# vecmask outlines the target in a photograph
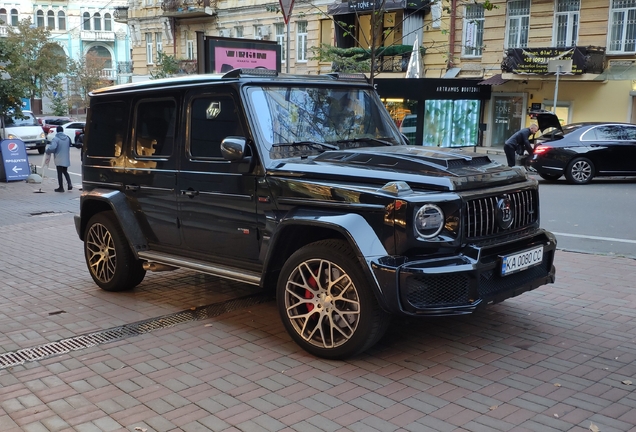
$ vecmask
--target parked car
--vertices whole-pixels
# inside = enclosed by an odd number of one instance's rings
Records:
[[[636,125],[624,123],[611,123],[591,122],[570,124],[562,127],[553,113],[542,113],[537,116],[537,121],[541,130],[546,130],[541,137],[536,138],[535,143],[534,153],[529,162],[531,169],[535,170],[542,178],[548,181],[555,181],[564,175],[567,181],[572,184],[587,184],[596,176],[636,175]]]
[[[275,290],[280,318],[292,339],[311,354],[332,359],[349,357],[370,348],[385,332],[391,314],[430,317],[467,314],[554,281],[555,236],[540,227],[538,184],[523,168],[504,166],[479,153],[407,145],[376,93],[363,75],[279,76],[275,70],[233,70],[224,75],[201,75],[155,80],[95,90],[91,93],[83,152],[83,189],[75,222],[83,247],[88,271],[96,284],[108,292],[131,289],[143,281],[146,271],[165,271],[184,268]]]
[[[37,150],[40,154],[44,153],[47,142],[46,135],[43,130],[38,121],[31,111],[22,110],[22,116],[8,114],[2,117],[4,131],[1,127],[0,134],[4,133],[3,139],[19,139],[23,141],[27,150]]]
[[[62,125],[64,132],[71,140],[71,145],[74,147],[79,148],[83,147],[79,141],[79,136],[84,130],[85,126],[85,122],[74,121],[76,122],[72,122],[66,123]]]
[[[45,116],[40,118],[39,116],[38,121],[41,125],[45,133],[48,135],[52,128],[54,131],[56,127],[72,121],[73,119],[67,116]]]

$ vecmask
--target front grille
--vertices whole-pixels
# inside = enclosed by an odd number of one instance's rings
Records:
[[[497,222],[497,202],[504,194],[480,198],[471,200],[466,203],[464,224],[466,236],[468,240],[486,237],[527,227],[535,223],[538,217],[538,194],[536,189],[530,189],[514,192],[506,193],[511,201],[513,209],[513,222],[511,227],[505,230],[501,228]]]
[[[406,299],[414,308],[421,308],[435,306],[442,306],[463,305],[468,303],[469,299],[469,282],[468,278],[465,274],[449,273],[441,275],[414,275],[409,277],[406,281]]]

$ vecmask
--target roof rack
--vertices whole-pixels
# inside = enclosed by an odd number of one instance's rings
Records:
[[[362,73],[355,73],[337,72],[334,72],[325,74],[335,79],[341,80],[352,81],[363,81],[367,83],[369,82],[367,76]]]
[[[278,72],[276,70],[272,70],[264,68],[237,68],[229,71],[222,76],[222,78],[236,78],[247,75],[251,76],[268,77],[274,77],[278,76]]]

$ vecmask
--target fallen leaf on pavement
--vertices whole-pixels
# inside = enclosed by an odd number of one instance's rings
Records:
[[[600,432],[600,431],[599,427],[592,423],[591,422],[589,429],[590,430],[594,432]]]

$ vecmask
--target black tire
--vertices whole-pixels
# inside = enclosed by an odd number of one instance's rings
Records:
[[[594,176],[595,170],[593,163],[588,159],[583,157],[579,157],[572,160],[567,167],[565,173],[566,178],[569,183],[576,184],[586,184],[590,182]]]
[[[37,149],[38,153],[40,154],[44,154],[45,150],[45,148],[43,147],[41,147]]]
[[[563,175],[559,174],[555,174],[539,173],[539,176],[543,179],[547,181],[552,182],[556,181]]]
[[[350,246],[345,241],[335,240],[325,240],[310,244],[296,251],[286,262],[281,272],[277,286],[277,302],[280,316],[287,331],[295,342],[308,352],[316,356],[329,359],[341,359],[353,356],[366,350],[376,343],[384,334],[390,322],[390,316],[381,309]],[[314,277],[320,273],[319,279]]]
[[[124,234],[113,212],[108,211],[96,214],[89,221],[86,228],[84,239],[85,258],[90,274],[97,285],[106,291],[115,292],[129,290],[141,283],[147,272],[143,269],[141,260],[136,259],[127,242]]]

